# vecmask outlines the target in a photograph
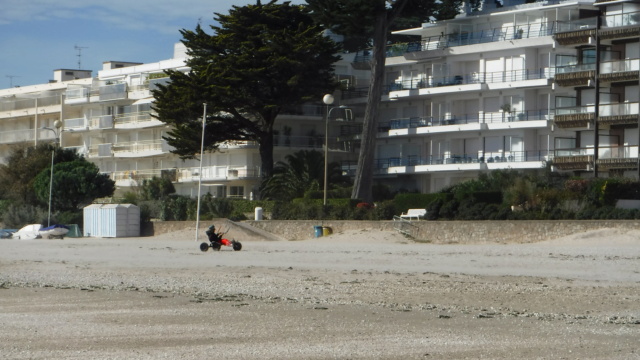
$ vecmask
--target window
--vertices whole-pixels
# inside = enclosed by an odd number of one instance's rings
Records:
[[[236,197],[243,198],[244,196],[244,187],[240,186],[231,186],[229,187],[230,191],[230,197]]]

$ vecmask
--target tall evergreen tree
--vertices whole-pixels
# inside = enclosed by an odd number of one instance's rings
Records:
[[[446,16],[453,16],[456,12],[451,10],[459,7],[461,0],[306,0],[316,20],[332,31],[360,41],[355,45],[361,49],[367,47],[372,47],[371,70],[371,78],[364,118],[362,140],[352,195],[352,198],[372,202],[372,192],[376,135],[379,118],[378,108],[383,89],[386,45],[390,30],[399,19],[403,19],[402,26],[424,22],[431,16],[437,17],[439,11]]]
[[[243,7],[233,6],[228,15],[216,13],[215,19],[220,25],[211,27],[215,34],[209,35],[198,25],[195,30],[180,30],[190,59],[186,63],[191,68],[190,72],[168,71],[171,82],[155,91],[155,109],[160,120],[173,126],[165,140],[175,148],[174,152],[184,158],[195,158],[200,150],[203,103],[207,104],[205,144],[205,151],[214,151],[226,141],[256,141],[260,150],[262,178],[269,178],[273,169],[273,129],[276,118],[283,107],[295,105],[319,98],[336,87],[332,66],[338,59],[338,46],[321,33],[322,29],[313,20],[304,6],[288,3],[278,4],[273,0],[265,4],[248,5]]]
[[[46,204],[49,198],[50,183],[53,188],[51,200],[53,209],[57,211],[70,211],[77,210],[82,206],[88,205],[97,198],[107,197],[112,196],[115,190],[115,182],[109,178],[108,174],[101,174],[99,168],[94,164],[82,158],[76,160],[58,163],[54,165],[53,180],[52,184],[50,182],[50,168],[42,170],[35,178],[33,184],[35,194],[42,203]]]

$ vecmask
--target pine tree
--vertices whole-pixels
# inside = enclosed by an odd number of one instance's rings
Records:
[[[171,82],[155,91],[155,109],[160,120],[173,126],[165,140],[175,148],[174,152],[182,158],[196,158],[200,150],[202,126],[203,103],[207,104],[205,151],[214,151],[226,141],[255,141],[259,144],[262,178],[269,178],[273,169],[273,127],[279,112],[286,106],[294,106],[318,98],[337,87],[333,72],[334,63],[338,60],[338,45],[321,34],[322,29],[313,21],[304,5],[276,4],[275,0],[265,4],[248,5],[241,7],[233,6],[228,15],[216,13],[215,19],[220,26],[211,26],[213,34],[208,34],[198,25],[195,30],[180,30],[190,59],[186,63],[191,69],[187,74],[174,70],[168,72]]]

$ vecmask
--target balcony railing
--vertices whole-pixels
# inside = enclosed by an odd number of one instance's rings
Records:
[[[602,17],[602,28],[622,27],[625,26],[640,25],[640,12],[630,12],[628,13],[614,14],[610,15],[606,15]]]
[[[21,142],[34,141],[34,129],[25,129],[21,130],[4,131],[0,132],[0,144],[19,143]]]
[[[600,63],[600,74],[615,73],[621,72],[638,71],[640,70],[640,59],[624,59],[626,60],[621,60],[605,61]]]
[[[134,153],[156,151],[168,152],[168,146],[165,140],[143,140],[141,141],[121,142],[112,144],[112,150],[114,153],[123,152],[130,152]]]
[[[65,129],[83,129],[87,127],[86,121],[84,117],[80,118],[64,119],[64,125]]]
[[[554,150],[554,156],[557,157],[570,157],[589,156],[593,156],[595,152],[593,147],[583,147],[581,148],[576,148],[558,149]]]
[[[65,91],[65,100],[68,101],[73,101],[83,99],[88,99],[90,91],[91,90],[87,87],[77,87],[73,88],[70,88]]]
[[[485,123],[503,123],[517,121],[528,121],[549,120],[553,119],[547,110],[526,110],[528,111],[502,112],[482,112],[471,114],[451,115],[447,115],[440,117],[417,117],[394,119],[387,121],[380,122],[378,128],[378,132],[387,132],[393,129],[406,129],[423,127],[438,126],[459,125]]]
[[[145,180],[150,180],[154,177],[161,177],[162,171],[158,169],[149,169],[147,170],[133,170],[117,171],[110,174],[110,178],[114,181],[129,180],[138,180],[136,181]]]
[[[113,128],[113,115],[101,115],[99,116],[95,116],[90,118],[89,121],[89,127],[93,129],[106,129]]]
[[[121,114],[117,115],[114,120],[115,125],[130,124],[135,124],[157,120],[151,116],[151,111],[141,111],[143,112],[138,112]]]
[[[627,103],[605,104],[601,104],[599,107],[599,117],[622,116],[626,116],[630,115],[634,116],[638,116],[640,109],[639,102],[634,102],[632,103]]]
[[[546,36],[550,36],[554,33],[555,23],[536,23],[496,28],[474,32],[455,33],[428,37],[418,42],[403,43],[390,45],[387,51],[387,56],[401,56],[407,53],[423,51],[443,49],[451,47],[486,43],[520,39],[536,38]]]
[[[61,96],[50,96],[34,99],[17,99],[5,101],[0,101],[0,111],[9,111],[29,109],[40,107],[52,106],[61,104]]]
[[[464,75],[446,76],[439,76],[415,78],[397,81],[387,86],[384,91],[387,94],[392,91],[409,90],[447,86],[486,83],[496,83],[545,79],[552,79],[556,71],[552,68],[542,68],[540,69],[528,69],[494,72],[476,72]]]
[[[589,105],[585,106],[578,106],[566,107],[556,108],[555,111],[555,116],[562,115],[585,114],[594,113],[595,111],[595,105]]]
[[[214,181],[228,180],[252,178],[260,178],[260,166],[210,166],[202,168],[202,179],[205,180],[216,180]],[[177,176],[177,181],[182,182],[198,181],[200,177],[200,167],[192,167],[190,168],[184,168],[178,169]]]
[[[378,158],[374,160],[375,168],[378,173],[385,172],[392,167],[405,167],[410,166],[433,165],[468,164],[486,164],[499,163],[532,162],[546,161],[550,159],[550,152],[546,150],[530,151],[507,151],[485,152],[481,151],[471,154],[452,154],[433,156],[420,156],[414,155],[402,157],[396,157]],[[348,173],[353,173],[357,167],[357,161],[345,161],[341,163],[342,170]]]
[[[586,30],[595,29],[597,25],[597,17],[586,18],[573,20],[569,21],[557,21],[555,30],[556,33],[569,32],[579,31]]]
[[[602,146],[598,148],[598,160],[611,159],[638,159],[638,145],[626,146],[620,146],[614,145],[612,146]]]
[[[555,69],[556,74],[577,73],[575,72],[591,71],[596,69],[596,64],[594,63],[590,63],[586,64],[574,64],[555,67],[556,71]]]
[[[105,101],[121,99],[127,99],[127,83],[120,83],[118,84],[102,86],[99,89],[99,101]]]

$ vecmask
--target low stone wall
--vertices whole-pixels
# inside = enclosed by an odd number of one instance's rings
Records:
[[[634,220],[588,220],[580,221],[576,220],[554,221],[423,221],[405,223],[404,229],[408,229],[415,240],[439,244],[476,244],[499,243],[531,243],[554,239],[578,233],[601,229],[640,230],[640,221]],[[398,224],[391,221],[345,221],[331,220],[327,221],[277,220],[265,220],[263,221],[245,221],[246,224],[288,240],[304,240],[313,238],[315,234],[314,226],[322,226],[331,228],[332,233],[336,234],[349,230],[384,231],[393,231]],[[168,222],[155,222],[143,231],[143,236],[149,236],[184,230],[192,232],[195,228],[195,221],[170,221]],[[215,223],[227,220],[217,219],[206,223]],[[204,230],[202,221],[200,225]]]
[[[565,221],[414,221],[409,224],[409,231],[415,240],[439,244],[527,243],[531,243],[549,240],[587,231],[609,228],[625,230],[640,230],[640,221],[632,220],[591,220],[579,221],[567,220]],[[290,240],[302,240],[314,237],[314,226],[326,226],[331,228],[334,234],[348,230],[393,231],[396,224],[392,221],[281,221],[269,220],[267,221],[247,221],[248,224]]]

